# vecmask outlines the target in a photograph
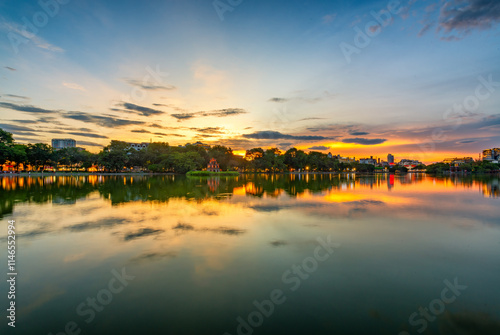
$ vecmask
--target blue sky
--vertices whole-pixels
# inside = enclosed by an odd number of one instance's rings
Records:
[[[6,0],[0,4],[0,128],[13,132],[18,142],[49,142],[50,138],[72,137],[91,151],[96,151],[112,139],[131,141],[166,141],[174,145],[197,141],[229,145],[239,152],[253,147],[312,148],[345,155],[374,155],[384,157],[388,152],[429,161],[444,155],[477,155],[482,149],[500,146],[500,85],[500,48],[500,4],[494,0],[414,1],[274,1],[247,0],[193,1],[119,1],[48,0],[45,12],[37,1]],[[23,30],[25,23],[33,24],[37,31]],[[381,16],[379,23],[373,15]]]

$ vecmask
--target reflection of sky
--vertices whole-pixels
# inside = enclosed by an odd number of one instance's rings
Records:
[[[221,334],[236,329],[236,317],[246,315],[253,310],[252,301],[265,299],[274,288],[284,289],[288,300],[262,328],[262,332],[277,334],[304,332],[368,333],[377,334],[376,330],[389,329],[391,333],[397,333],[416,309],[439,297],[445,279],[456,278],[469,287],[447,310],[452,313],[486,312],[499,319],[497,284],[500,274],[497,258],[500,236],[498,216],[498,199],[483,195],[483,182],[420,177],[396,177],[390,191],[386,179],[352,178],[343,180],[334,187],[318,190],[306,189],[295,197],[288,192],[293,183],[284,183],[284,188],[272,188],[259,178],[240,179],[231,195],[220,199],[216,194],[201,200],[178,197],[166,201],[140,200],[115,203],[95,190],[71,203],[17,203],[13,214],[4,215],[4,220],[15,218],[18,227],[20,312],[24,317],[19,330],[26,334],[57,331],[69,320],[75,320],[89,333],[99,334],[111,330],[130,334],[142,331],[182,334]],[[88,326],[75,312],[75,307],[88,296],[93,296],[108,283],[113,268],[124,267],[137,278]],[[281,281],[282,272],[312,255],[317,239],[329,235],[342,246],[294,293]],[[227,193],[225,181],[221,179],[218,187],[221,192]],[[5,231],[0,234],[0,247],[5,248]],[[55,179],[45,186],[56,185],[63,180]],[[321,176],[310,175],[310,182]],[[2,178],[3,191],[8,182]],[[74,180],[67,179],[63,182],[73,184]],[[208,180],[199,179],[200,185]],[[0,283],[3,292],[6,284]]]

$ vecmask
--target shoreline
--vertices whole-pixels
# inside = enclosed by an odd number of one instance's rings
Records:
[[[465,174],[461,173],[451,173],[441,174],[422,172],[423,171],[413,172],[409,171],[405,173],[383,172],[372,173],[356,172],[240,172],[239,175],[235,175],[215,174],[207,177],[225,176],[228,177],[235,177],[249,175],[325,175],[329,174],[342,175],[356,175],[365,176],[388,175],[399,175],[399,176],[411,174],[424,174],[432,176],[470,176],[493,175],[500,174],[500,172],[478,173],[469,173]],[[186,174],[175,173],[169,172],[162,173],[144,172],[32,172],[0,172],[0,177],[12,177],[16,176],[21,177],[39,177],[62,176],[189,176]],[[198,175],[193,175],[194,177]]]

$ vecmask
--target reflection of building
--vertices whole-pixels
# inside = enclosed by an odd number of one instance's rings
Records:
[[[500,180],[497,179],[493,180],[489,183],[483,183],[482,186],[482,191],[484,196],[486,196],[496,198],[500,197],[500,188],[499,181]]]
[[[209,163],[207,167],[207,171],[214,172],[220,172],[219,164],[217,162],[215,158],[212,158]]]
[[[53,149],[60,149],[76,147],[76,141],[73,139],[52,139],[52,145]]]
[[[219,186],[220,180],[220,178],[218,177],[214,178],[210,178],[207,180],[207,184],[209,189],[212,193],[215,193]]]
[[[149,143],[144,142],[142,143],[127,143],[129,144],[129,148],[127,149],[133,149],[137,151],[139,151],[143,149],[146,149],[149,145]]]
[[[499,161],[500,157],[500,148],[494,148],[492,149],[488,149],[483,151],[483,161]]]
[[[394,164],[394,156],[392,154],[388,154],[387,156],[387,160],[388,164]]]

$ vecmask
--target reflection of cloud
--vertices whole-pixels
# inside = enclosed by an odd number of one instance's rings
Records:
[[[247,231],[245,230],[232,228],[224,227],[221,227],[217,228],[207,228],[201,229],[198,231],[203,231],[212,232],[220,234],[229,235],[240,235],[245,233]]]
[[[198,229],[189,224],[181,223],[180,222],[175,226],[172,228],[175,230],[188,231],[209,232],[217,233],[227,235],[239,235],[244,233],[247,231],[243,230],[234,228],[223,227],[213,228],[202,228]]]
[[[165,258],[173,258],[177,257],[177,253],[172,251],[162,252],[154,252],[144,253],[136,257],[131,260],[132,262],[153,261],[159,260]]]
[[[178,230],[194,230],[194,228],[193,226],[188,224],[182,223],[179,222],[176,226],[173,227],[173,229]]]
[[[146,236],[161,234],[165,230],[148,228],[144,228],[134,232],[132,232],[125,235],[124,240],[127,241],[137,239]]]
[[[68,225],[65,229],[78,232],[93,229],[99,229],[105,227],[111,227],[116,225],[129,223],[131,222],[127,219],[123,218],[104,218],[106,219],[102,219],[95,221],[91,221],[73,225],[69,226]]]
[[[63,262],[66,263],[74,262],[83,259],[85,257],[85,253],[81,253],[77,254],[69,255],[65,257],[64,256]]]
[[[275,240],[269,243],[271,244],[271,245],[275,247],[277,247],[284,246],[288,244],[288,242],[283,240]]]

